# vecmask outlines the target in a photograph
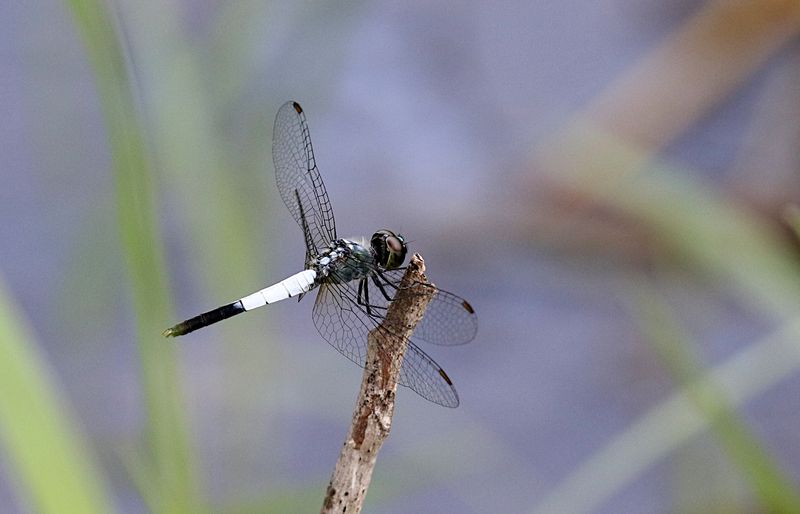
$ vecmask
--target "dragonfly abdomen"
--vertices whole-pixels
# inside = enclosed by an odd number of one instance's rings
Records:
[[[315,285],[316,271],[312,269],[307,269],[292,276],[278,283],[263,289],[245,297],[240,300],[245,310],[249,311],[259,307],[302,294],[311,290]]]
[[[204,327],[218,322],[246,311],[241,301],[237,301],[199,315],[182,322],[166,330],[161,334],[167,337],[175,337],[184,335]]]
[[[164,331],[163,336],[168,337],[174,337],[181,336],[241,313],[272,303],[307,292],[315,286],[316,270],[304,270],[278,283],[263,289],[232,303],[207,312],[182,322]]]

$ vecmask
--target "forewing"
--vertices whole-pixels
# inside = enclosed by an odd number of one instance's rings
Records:
[[[466,300],[452,293],[440,289],[431,284],[421,284],[426,288],[434,293],[433,297],[426,310],[424,316],[413,333],[413,338],[440,345],[458,345],[467,343],[475,338],[477,331],[477,317],[473,308]],[[379,275],[386,284],[385,289],[394,295],[405,272],[403,269],[382,271]]]
[[[335,223],[328,195],[316,164],[309,131],[304,112],[298,103],[291,101],[284,104],[279,110],[276,116],[273,134],[273,159],[279,193],[293,217],[308,235],[307,240],[307,249],[311,255],[316,255],[332,241],[336,239]],[[302,223],[305,215],[306,226]]]
[[[360,366],[364,367],[367,350],[368,333],[374,329],[385,329],[380,325],[386,311],[377,307],[367,312],[366,308],[357,302],[358,288],[358,280],[347,283],[325,283],[320,287],[313,312],[314,324],[324,339],[346,357]],[[449,378],[438,364],[411,341],[405,339],[407,347],[400,372],[399,383],[412,389],[425,399],[447,407],[456,407],[459,403],[458,396]],[[370,289],[370,303],[373,303],[372,295],[378,292],[374,289]]]

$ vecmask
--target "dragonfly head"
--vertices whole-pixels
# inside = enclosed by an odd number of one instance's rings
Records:
[[[371,239],[371,247],[376,258],[377,263],[385,269],[392,269],[400,267],[404,262],[407,252],[407,245],[402,235],[383,229],[374,233]]]

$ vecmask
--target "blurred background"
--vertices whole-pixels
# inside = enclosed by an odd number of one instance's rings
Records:
[[[452,376],[463,403],[451,411],[401,388],[391,434],[380,455],[364,511],[374,513],[599,512],[800,512],[800,264],[797,241],[800,156],[800,3],[780,0],[535,2],[236,2],[47,0],[0,5],[0,86],[2,178],[0,202],[0,511],[11,513],[212,513],[316,512],[348,428],[362,372],[323,341],[311,323],[312,300],[283,302],[173,341],[161,338],[163,328],[283,279],[303,267],[303,239],[276,191],[271,158],[272,121],[281,103],[292,98],[303,105],[341,236],[366,236],[383,227],[401,231],[425,258],[432,281],[469,299],[479,315],[479,337],[462,347],[423,346]]]

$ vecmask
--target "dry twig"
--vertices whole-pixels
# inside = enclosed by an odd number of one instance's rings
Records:
[[[351,426],[328,486],[321,513],[325,514],[340,513],[357,514],[361,510],[377,457],[377,453],[390,432],[399,374],[406,347],[405,343],[423,316],[431,297],[431,289],[424,287],[427,283],[423,258],[415,253],[401,282],[401,287],[389,307],[384,322],[369,334],[367,357],[360,391]]]

